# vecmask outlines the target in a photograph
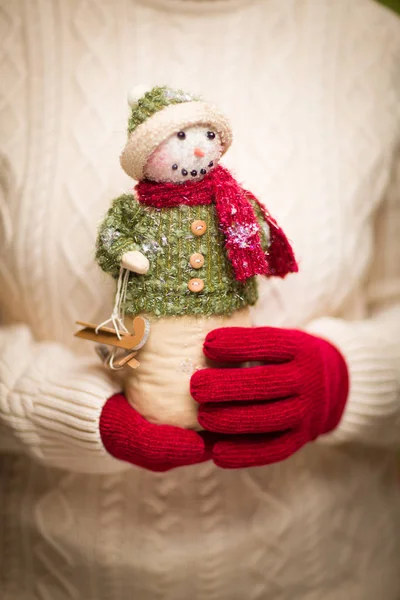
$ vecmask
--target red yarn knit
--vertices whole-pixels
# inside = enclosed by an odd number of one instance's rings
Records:
[[[238,468],[269,464],[286,459],[304,445],[317,437],[334,429],[340,420],[347,400],[349,385],[347,366],[340,352],[327,341],[300,331],[264,327],[266,328],[225,328],[214,330],[207,335],[204,346],[204,352],[208,358],[225,364],[252,361],[265,363],[251,368],[210,368],[197,371],[191,378],[191,394],[199,404],[199,422],[207,431],[215,433],[211,437],[213,443],[212,458],[217,465],[227,468]]]
[[[180,205],[207,205],[215,202],[219,223],[225,237],[225,247],[237,280],[243,281],[256,275],[278,276],[283,277],[290,272],[296,272],[298,268],[292,249],[285,235],[263,206],[259,203],[266,222],[270,226],[271,240],[267,256],[263,251],[259,234],[260,228],[249,197],[258,202],[250,193],[242,189],[227,169],[219,166],[214,169],[202,180],[197,182],[171,183],[161,183],[145,180],[137,184],[138,200],[146,205],[158,208],[168,208]]]
[[[151,424],[130,406],[123,394],[116,394],[107,400],[102,410],[100,421],[100,434],[105,449],[116,458],[153,471],[166,471],[176,467],[198,463],[210,459],[210,453],[206,448],[205,442],[198,433],[167,425],[159,425]]]
[[[270,464],[286,459],[315,438],[334,429],[340,421],[346,403],[349,387],[348,371],[344,359],[337,349],[328,342],[300,331],[266,328],[224,328],[215,330],[208,334],[204,346],[205,355],[214,361],[235,366],[244,361],[257,361],[265,364],[249,368],[213,368],[197,371],[191,378],[191,393],[199,404],[199,422],[206,430],[203,434],[166,425],[152,425],[133,409],[121,393],[109,398],[101,411],[100,432],[105,449],[114,457],[154,471],[163,471],[180,466],[194,464],[212,458],[217,465],[224,468],[240,468]]]

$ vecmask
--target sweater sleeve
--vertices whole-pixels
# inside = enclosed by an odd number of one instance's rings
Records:
[[[120,390],[120,386],[112,381],[107,372],[96,360],[83,359],[59,344],[51,342],[35,342],[28,326],[22,325],[0,326],[0,449],[9,452],[25,452],[44,464],[77,472],[96,473],[116,472],[127,468],[125,464],[111,457],[106,451],[101,441],[99,430],[100,413],[107,398]]]
[[[378,212],[376,220],[374,257],[365,291],[367,302],[368,317],[364,320],[350,322],[337,318],[321,318],[311,323],[307,328],[309,332],[331,341],[342,353],[347,362],[350,375],[350,391],[348,401],[341,421],[337,429],[319,440],[333,443],[356,442],[375,446],[396,448],[400,446],[400,161],[386,197]]]
[[[140,233],[138,229],[140,218],[140,207],[133,195],[128,194],[124,194],[114,200],[104,219],[99,228],[96,244],[96,259],[102,270],[116,277],[119,271],[121,259],[124,253],[135,250],[139,250]]]

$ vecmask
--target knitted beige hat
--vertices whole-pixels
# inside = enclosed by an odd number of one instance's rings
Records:
[[[203,125],[212,127],[220,136],[223,155],[232,143],[232,132],[227,118],[214,106],[181,91],[162,86],[153,88],[145,93],[143,88],[135,88],[128,96],[128,101],[131,107],[131,113],[128,123],[128,140],[120,158],[121,166],[127,174],[136,180],[141,180],[144,176],[144,168],[152,152],[164,141],[176,132],[195,125]]]

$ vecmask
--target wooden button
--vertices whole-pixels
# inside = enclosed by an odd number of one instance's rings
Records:
[[[188,287],[191,292],[199,292],[203,290],[204,286],[204,281],[198,278],[193,278],[195,279],[191,279],[188,283]]]
[[[204,264],[205,260],[203,255],[199,253],[194,253],[190,258],[190,264],[192,268],[197,269],[201,268]]]
[[[197,236],[201,236],[206,232],[207,226],[205,222],[201,220],[195,220],[191,225],[191,230],[193,234]]]

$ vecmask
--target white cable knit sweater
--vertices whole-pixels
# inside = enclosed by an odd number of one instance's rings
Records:
[[[396,477],[396,457],[400,444],[400,214],[395,179],[395,150],[400,138],[400,20],[370,0],[51,0],[0,0],[1,45],[0,264],[0,587],[2,600],[394,600],[400,599],[400,492]],[[234,471],[221,471],[209,463],[156,475],[120,462],[106,454],[98,433],[99,414],[106,398],[119,388],[99,364],[90,344],[72,340],[75,318],[104,319],[111,306],[113,285],[93,263],[96,225],[113,197],[133,186],[119,167],[118,156],[126,138],[126,88],[137,82],[166,83],[197,92],[218,103],[231,117],[236,140],[225,162],[265,202],[293,242],[302,272],[283,281],[262,280],[260,302],[254,313],[254,323],[306,328],[335,342],[347,359],[351,374],[351,393],[343,421],[334,433],[311,444],[285,462],[268,467]]]

